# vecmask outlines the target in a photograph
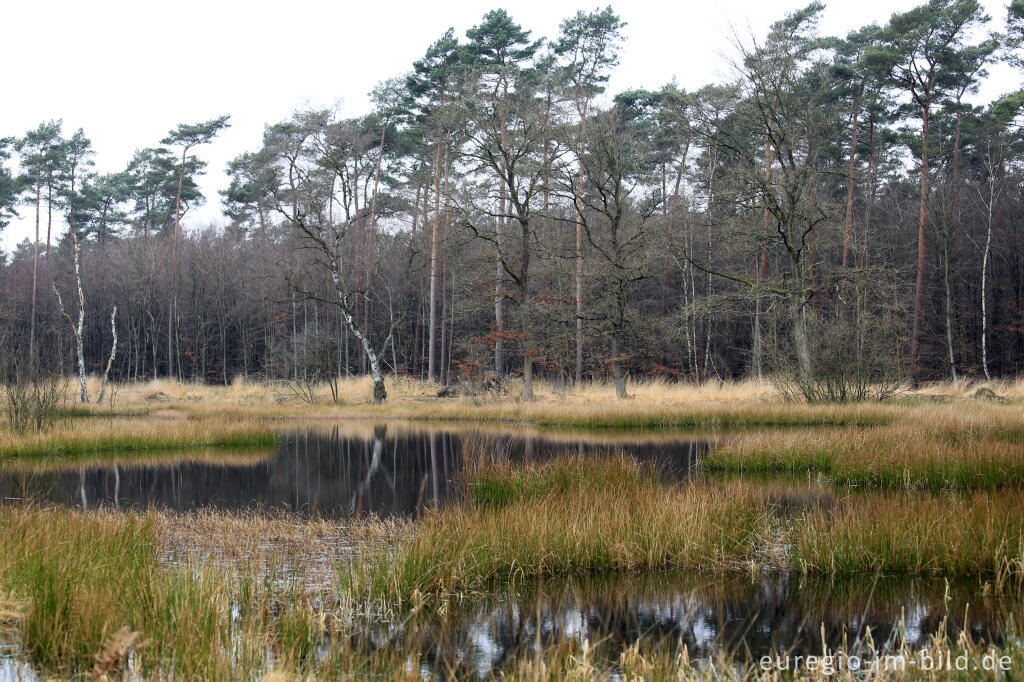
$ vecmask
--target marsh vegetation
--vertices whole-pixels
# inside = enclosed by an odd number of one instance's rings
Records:
[[[415,381],[394,387],[387,406],[359,398],[362,383],[338,382],[339,395],[353,395],[349,405],[310,405],[271,386],[240,382],[226,388],[171,383],[120,387],[116,404],[65,411],[54,428],[5,433],[0,471],[0,668],[7,677],[121,675],[148,678],[326,677],[562,679],[633,675],[649,679],[755,679],[761,656],[780,653],[913,656],[951,646],[975,662],[994,652],[1024,665],[1016,630],[1024,609],[1024,418],[1017,384],[989,384],[1004,401],[974,398],[976,387],[932,385],[879,404],[818,406],[780,401],[769,383],[690,387],[640,381],[630,402],[609,402],[615,386],[595,385],[572,395],[538,381],[533,401],[519,402],[502,395],[467,395],[441,400]]]

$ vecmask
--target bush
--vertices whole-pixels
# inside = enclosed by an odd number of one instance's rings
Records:
[[[896,313],[882,308],[878,302],[886,299],[884,293],[860,281],[844,294],[840,292],[849,305],[843,305],[843,300],[837,300],[836,309],[830,314],[824,311],[808,320],[808,335],[812,372],[806,376],[799,372],[794,358],[788,355],[781,356],[772,381],[787,400],[804,400],[811,403],[837,403],[887,399],[900,391],[903,384],[903,371]]]
[[[44,375],[34,372],[27,375],[17,376],[4,384],[5,414],[10,429],[16,433],[22,434],[29,430],[41,431],[51,427],[61,413],[67,399],[68,383],[66,379],[56,375]]]

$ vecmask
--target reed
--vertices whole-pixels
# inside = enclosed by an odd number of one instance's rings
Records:
[[[226,606],[223,582],[212,577],[161,573],[156,564],[155,524],[153,517],[102,513],[89,515],[64,511],[29,509],[6,509],[0,512],[5,533],[0,534],[0,578],[5,588],[25,597],[27,606],[18,623],[19,640],[34,662],[44,668],[72,674],[86,672],[104,643],[123,627],[143,633],[148,642],[143,655],[171,663],[171,668],[191,673],[209,672],[214,649],[228,641],[232,630],[217,611]],[[194,652],[186,662],[173,653],[192,647]]]
[[[18,643],[36,667],[65,678],[114,673],[131,660],[134,678],[230,679],[253,678],[265,671],[269,658],[292,669],[308,671],[313,663],[312,654],[324,637],[327,620],[323,604],[315,605],[303,583],[275,567],[280,556],[267,555],[268,564],[260,568],[236,568],[208,563],[163,564],[159,561],[161,528],[175,520],[156,513],[77,512],[68,510],[23,507],[0,509],[0,593],[18,595],[17,608],[9,611]]]
[[[457,386],[455,398],[437,398],[437,384],[400,378],[388,380],[389,401],[383,405],[372,405],[369,378],[361,377],[338,380],[339,402],[333,403],[326,385],[315,389],[313,405],[299,399],[281,383],[238,380],[226,387],[161,380],[120,386],[114,406],[79,405],[71,408],[75,416],[115,416],[165,413],[169,411],[200,417],[277,419],[358,417],[528,424],[551,428],[704,430],[709,428],[776,427],[812,425],[863,425],[889,423],[906,410],[899,405],[810,405],[782,403],[772,387],[754,382],[715,382],[697,385],[655,379],[633,382],[629,400],[616,400],[613,386],[599,381],[569,390],[541,380],[535,383],[533,401],[517,400],[521,390],[512,378],[503,393],[471,392]]]
[[[623,457],[587,461],[565,457],[559,462],[518,468],[480,462],[472,480],[492,482],[461,510],[436,511],[416,524],[353,523],[255,514],[191,514],[84,512],[26,507],[0,509],[0,612],[0,637],[17,642],[44,676],[81,677],[93,673],[140,678],[228,679],[417,678],[466,679],[480,671],[471,659],[435,657],[452,632],[443,608],[456,609],[476,589],[529,587],[531,577],[572,573],[610,574],[685,566],[735,577],[751,570],[749,562],[790,559],[804,572],[838,575],[867,571],[981,575],[1014,587],[1024,568],[1021,546],[1023,494],[915,495],[877,492],[823,499],[817,487],[813,504],[799,505],[800,486],[699,483],[683,488],[663,485],[651,472]],[[710,658],[691,659],[670,641],[639,640],[623,649],[562,635],[501,660],[487,675],[502,679],[763,679],[763,671],[741,650],[721,650]],[[377,576],[385,593],[370,593],[370,582],[341,584],[337,592],[314,585],[317,576],[295,573],[286,561],[312,562],[312,548],[345,563],[355,555],[343,548],[355,547],[370,560],[351,564],[370,580],[375,560],[391,556],[398,561]],[[1010,656],[1014,667],[1024,661],[1012,624],[1003,649],[973,643],[970,631],[953,640],[938,637],[924,651],[956,648],[977,663],[987,652]],[[869,636],[834,654],[919,654],[902,640],[875,645]],[[861,679],[821,669],[794,676],[801,679]],[[447,599],[429,608],[428,589]],[[908,671],[916,679],[946,679],[942,676]],[[428,620],[412,628],[414,613]]]

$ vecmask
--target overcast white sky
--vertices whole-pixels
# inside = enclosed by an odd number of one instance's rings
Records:
[[[461,36],[489,9],[502,6],[536,37],[556,37],[559,21],[580,9],[593,10],[598,4],[561,0],[426,2],[379,0],[372,2],[296,0],[270,1],[179,0],[172,2],[92,0],[5,2],[3,52],[5,63],[5,106],[0,107],[0,136],[19,136],[44,120],[62,118],[66,136],[81,126],[94,145],[97,171],[122,170],[135,149],[154,145],[179,123],[205,120],[230,113],[232,127],[199,152],[210,165],[201,185],[208,204],[190,213],[186,227],[221,221],[218,191],[228,184],[223,168],[234,155],[259,147],[264,125],[286,117],[299,106],[340,104],[347,115],[363,114],[368,109],[367,92],[379,81],[403,73],[449,25]],[[668,1],[633,0],[611,4],[627,24],[620,64],[609,85],[612,92],[631,87],[658,87],[674,77],[687,90],[727,78],[732,32],[763,34],[769,23],[810,0],[696,0]],[[873,20],[883,24],[892,12],[905,10],[925,0],[831,0],[822,18],[821,32],[842,35]],[[977,99],[986,101],[1019,87],[1020,77],[1006,67],[997,67]],[[8,226],[2,239],[5,250],[30,235],[31,222],[25,218]],[[982,0],[996,28],[1002,28],[1007,0]]]

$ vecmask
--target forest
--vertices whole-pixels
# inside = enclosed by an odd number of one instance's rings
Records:
[[[303,383],[370,374],[375,400],[385,401],[389,376],[452,384],[521,378],[523,398],[531,398],[534,376],[565,387],[592,380],[614,382],[618,397],[628,396],[628,378],[661,377],[695,383],[766,376],[811,400],[880,397],[898,383],[1017,376],[1024,368],[1023,89],[980,106],[972,103],[992,64],[1023,66],[1024,0],[1012,0],[1002,34],[976,0],[931,1],[838,38],[819,33],[820,2],[780,18],[762,38],[736,39],[732,79],[688,91],[671,82],[656,90],[607,91],[623,44],[623,22],[610,7],[568,17],[553,38],[534,37],[503,10],[488,11],[463,37],[449,29],[404,73],[378,84],[366,115],[347,119],[332,110],[303,109],[265,127],[262,145],[231,160],[221,225],[191,225],[189,212],[204,201],[196,180],[207,168],[202,155],[231,117],[180,125],[139,149],[120,173],[96,174],[88,130],[66,131],[59,117],[0,142],[0,225],[18,216],[36,231],[0,260],[0,367],[7,378],[41,374],[73,377],[95,375],[123,383],[164,377],[226,385],[236,377]]]

